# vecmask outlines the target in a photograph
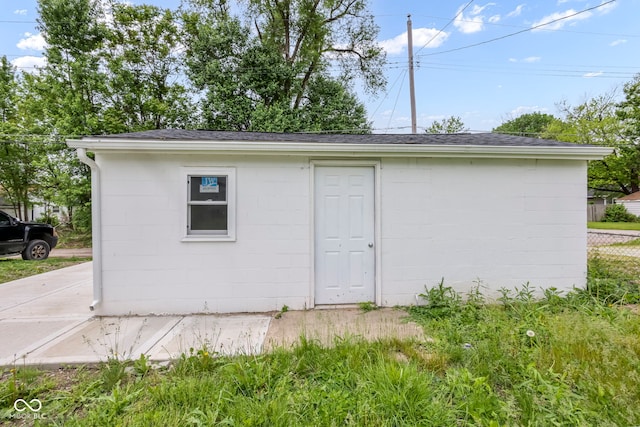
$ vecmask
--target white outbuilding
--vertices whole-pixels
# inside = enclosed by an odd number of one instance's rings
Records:
[[[372,302],[380,306],[413,305],[418,294],[442,280],[464,294],[479,280],[486,296],[495,296],[502,287],[512,288],[528,282],[539,289],[552,286],[562,291],[585,285],[587,259],[585,201],[587,194],[587,162],[608,155],[611,149],[497,134],[389,135],[286,134],[184,130],[157,130],[92,137],[67,142],[92,169],[94,262],[94,310],[100,315],[220,312],[262,312],[279,310],[285,305],[292,309]]]
[[[640,191],[615,199],[615,203],[624,205],[627,210],[630,213],[637,216],[640,216]]]

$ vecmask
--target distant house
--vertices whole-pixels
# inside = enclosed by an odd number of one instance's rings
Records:
[[[616,203],[624,205],[628,212],[636,216],[640,216],[640,192],[636,192],[616,199]]]
[[[586,232],[584,208],[587,162],[608,155],[611,149],[499,134],[335,135],[161,130],[68,140],[93,171],[94,307],[99,314],[225,312],[262,312],[288,308],[300,309],[371,301],[382,306],[413,304],[426,285],[435,286],[440,280],[464,293],[479,279],[488,294],[496,296],[500,288],[526,284],[563,290],[586,284]],[[95,152],[95,162],[85,155],[87,151]]]
[[[29,218],[23,218],[23,213],[18,209],[17,209],[4,198],[0,195],[0,209],[10,215],[23,220],[36,220],[47,214],[47,210],[44,203],[40,203],[36,202],[31,204],[29,211]],[[67,215],[65,210],[53,205],[48,205],[48,215],[55,216],[59,219],[61,219]]]

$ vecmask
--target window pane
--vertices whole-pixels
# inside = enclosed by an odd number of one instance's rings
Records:
[[[228,227],[227,216],[227,206],[223,205],[204,206],[200,205],[189,207],[190,212],[191,226],[190,228],[192,232],[205,231],[227,231]]]
[[[226,201],[227,199],[226,195],[227,191],[227,176],[190,176],[190,201]]]

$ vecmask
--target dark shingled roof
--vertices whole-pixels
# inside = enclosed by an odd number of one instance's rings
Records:
[[[400,144],[445,145],[504,146],[517,146],[562,147],[575,146],[576,144],[562,142],[551,140],[492,133],[426,134],[334,134],[235,132],[225,131],[162,129],[128,133],[94,136],[90,138],[106,139],[157,140],[214,141],[280,142],[297,143],[370,144]]]

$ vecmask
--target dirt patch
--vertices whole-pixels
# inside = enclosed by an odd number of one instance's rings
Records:
[[[272,319],[264,342],[263,351],[267,352],[277,347],[289,348],[299,341],[301,337],[319,341],[322,345],[329,346],[338,338],[363,338],[367,340],[374,340],[384,338],[395,338],[402,339],[413,338],[421,340],[425,339],[424,330],[414,322],[408,322],[408,317],[405,312],[397,309],[384,308],[366,312],[354,307],[353,309],[338,309],[295,311],[282,313],[280,317]]]

